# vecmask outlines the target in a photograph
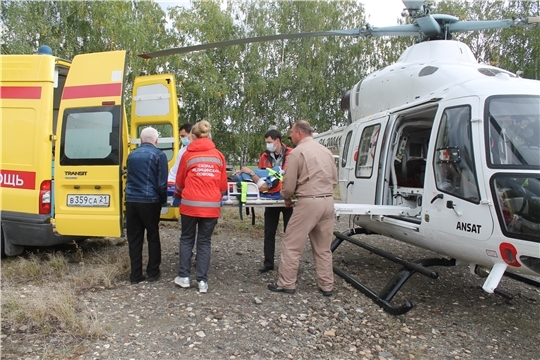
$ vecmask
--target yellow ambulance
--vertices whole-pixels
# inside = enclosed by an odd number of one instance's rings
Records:
[[[0,55],[0,112],[1,130],[0,206],[2,255],[11,256],[21,254],[25,246],[48,246],[90,237],[121,237],[124,229],[124,190],[126,174],[126,160],[129,151],[137,146],[140,130],[149,125],[157,128],[160,134],[158,145],[167,155],[171,168],[179,148],[177,95],[174,78],[169,73],[135,78],[132,93],[131,126],[129,130],[124,106],[126,62],[126,51],[119,51],[78,55],[71,62],[54,57],[49,47],[42,47],[37,55]],[[164,208],[161,218],[176,219],[179,210]]]

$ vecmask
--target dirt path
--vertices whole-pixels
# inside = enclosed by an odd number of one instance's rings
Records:
[[[508,279],[502,280],[505,290],[514,294],[514,300],[508,301],[481,291],[482,280],[469,274],[467,268],[437,268],[441,277],[435,281],[416,274],[395,299],[396,305],[408,299],[414,303],[414,309],[402,316],[390,316],[337,275],[334,296],[326,299],[317,290],[313,261],[308,248],[301,263],[297,293],[293,296],[273,293],[266,289],[267,283],[276,281],[276,271],[259,275],[262,256],[262,231],[261,220],[253,229],[245,219],[246,228],[239,231],[222,223],[214,237],[208,294],[198,294],[193,276],[191,289],[177,288],[173,282],[176,272],[179,228],[173,224],[162,225],[163,257],[161,281],[131,286],[125,279],[110,289],[89,291],[80,295],[80,299],[106,329],[106,335],[98,339],[72,339],[72,346],[51,351],[51,340],[60,342],[66,339],[53,336],[35,339],[38,345],[20,344],[30,336],[18,332],[6,334],[3,340],[3,359],[23,358],[122,359],[284,359],[364,359],[539,359],[540,290]],[[364,251],[350,245],[342,245],[335,254],[334,263],[372,284],[384,284],[395,267]],[[408,259],[432,257],[432,253],[383,237],[372,237],[368,241]],[[117,250],[128,252],[124,245]]]

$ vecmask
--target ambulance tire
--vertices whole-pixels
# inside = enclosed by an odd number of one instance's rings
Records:
[[[7,256],[5,252],[5,244],[3,226],[0,231],[1,235],[1,242],[0,240],[1,251],[0,256],[1,254],[1,258],[3,258],[7,257]]]

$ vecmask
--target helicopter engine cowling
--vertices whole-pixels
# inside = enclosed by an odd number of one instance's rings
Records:
[[[430,41],[411,46],[404,52],[396,63],[369,75],[353,87],[351,93],[350,110],[353,121],[358,119],[419,100],[433,97],[444,89],[451,87],[451,83],[461,83],[465,80],[477,78],[484,76],[478,71],[479,67],[498,69],[491,66],[479,64],[466,44],[455,41]],[[513,74],[505,72],[512,76]]]

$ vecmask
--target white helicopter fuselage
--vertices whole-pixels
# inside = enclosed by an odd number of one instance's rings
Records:
[[[466,44],[455,41],[431,41],[415,45],[406,50],[397,63],[367,76],[351,89],[349,111],[350,125],[320,134],[314,137],[340,156],[338,163],[342,203],[336,205],[336,215],[354,215],[354,223],[371,232],[381,234],[455,258],[459,264],[471,265],[471,271],[481,265],[491,271],[484,285],[486,291],[493,292],[505,271],[540,277],[540,82],[517,77],[513,74],[495,67],[479,64]]]

